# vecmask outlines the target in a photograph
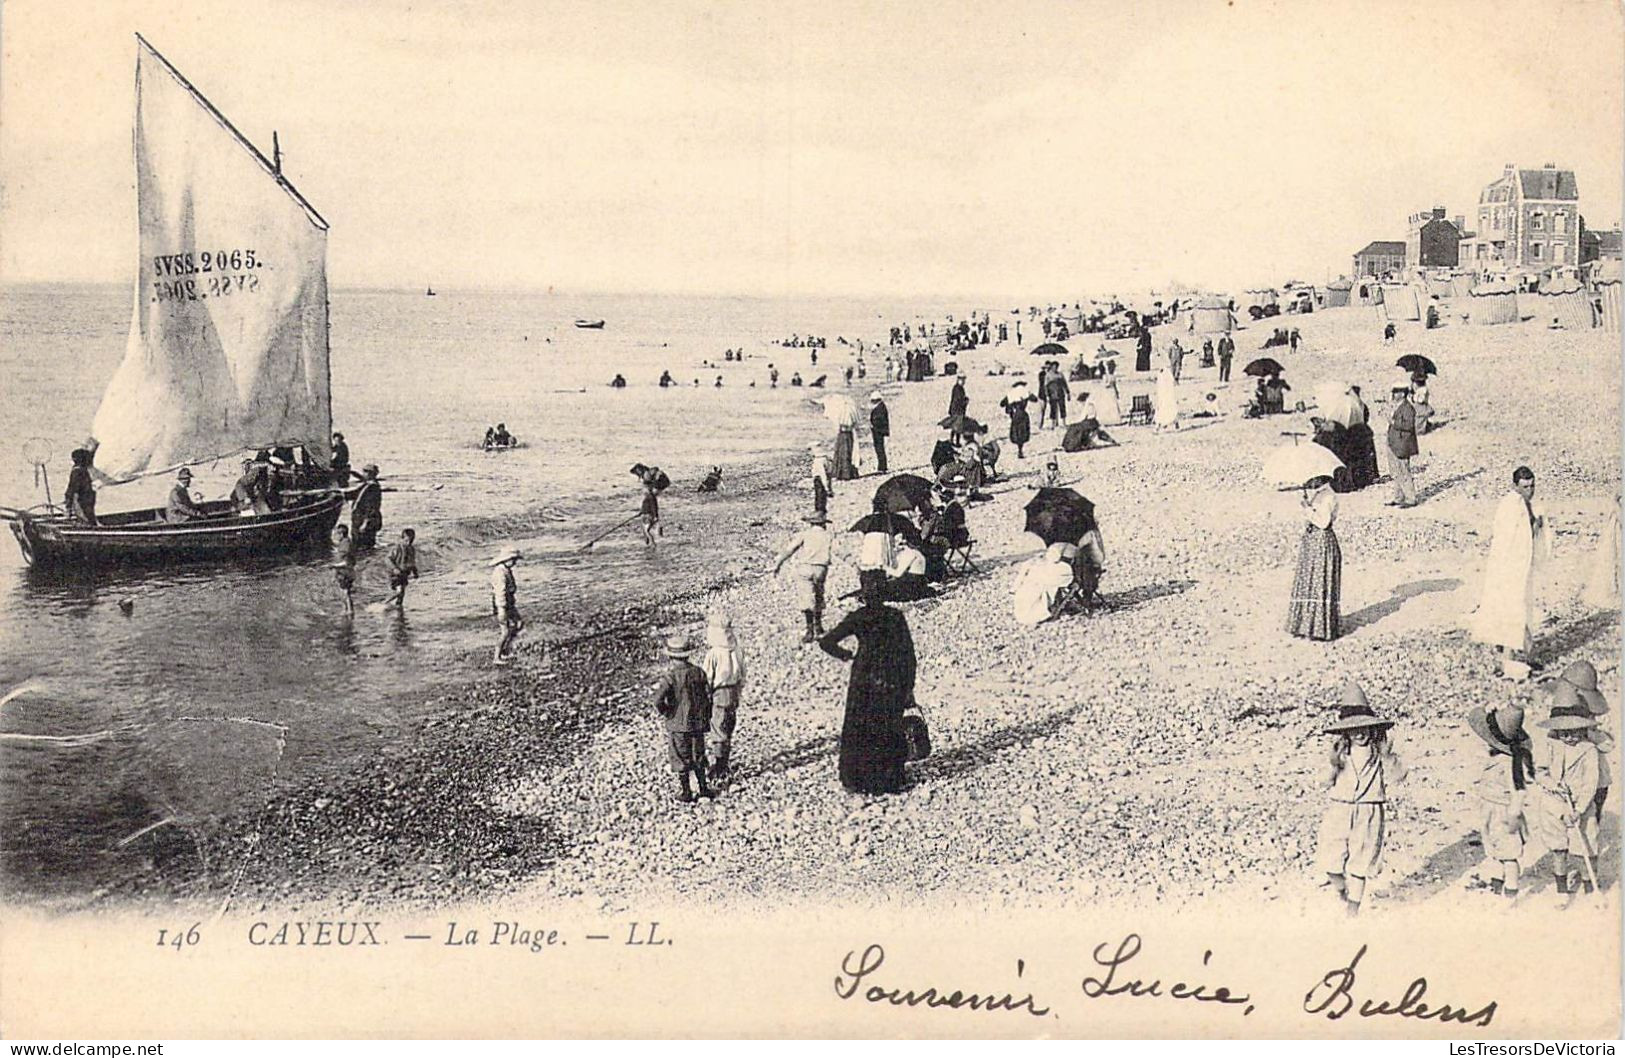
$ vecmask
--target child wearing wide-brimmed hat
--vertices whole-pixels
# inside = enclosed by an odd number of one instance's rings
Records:
[[[1574,687],[1580,700],[1598,723],[1588,730],[1587,737],[1599,750],[1598,762],[1599,766],[1598,787],[1589,807],[1596,825],[1600,828],[1602,812],[1611,786],[1611,771],[1607,761],[1614,748],[1614,738],[1604,725],[1610,707],[1599,688],[1597,671],[1591,663],[1582,660],[1570,663],[1555,680]]]
[[[1573,855],[1579,854],[1590,860],[1595,854],[1598,826],[1590,808],[1598,788],[1602,756],[1590,737],[1597,721],[1575,686],[1560,680],[1552,683],[1551,708],[1547,719],[1536,725],[1549,731],[1540,772],[1542,793],[1535,816],[1536,832],[1554,855],[1554,876],[1558,893],[1566,895],[1574,891]],[[1592,891],[1590,877],[1581,881],[1586,892]]]
[[[812,643],[824,630],[822,623],[827,575],[832,559],[833,535],[827,530],[828,518],[825,512],[817,510],[803,518],[809,525],[794,537],[776,559],[774,570],[775,576],[792,557],[797,557],[798,603],[806,621],[802,643]]]
[[[1394,722],[1376,717],[1362,689],[1350,681],[1342,687],[1338,719],[1325,729],[1335,738],[1323,784],[1330,789],[1331,800],[1320,825],[1316,863],[1344,902],[1348,915],[1357,915],[1369,880],[1380,871],[1385,832],[1388,781],[1402,781],[1406,769],[1393,750],[1387,734]]]
[[[1520,889],[1520,873],[1528,832],[1525,814],[1528,792],[1535,787],[1535,765],[1530,739],[1523,729],[1524,711],[1515,704],[1491,709],[1475,708],[1468,715],[1469,727],[1489,746],[1490,758],[1476,784],[1476,789],[1486,808],[1479,830],[1486,859],[1497,861],[1501,874],[1489,880],[1491,891],[1515,900]]]
[[[494,652],[493,663],[499,666],[510,665],[512,658],[511,648],[515,639],[523,628],[524,623],[518,609],[516,600],[517,586],[512,567],[523,557],[519,549],[509,548],[502,551],[487,564],[491,572],[492,612],[503,632]]]
[[[695,793],[690,783],[690,775],[696,780],[699,796],[708,798],[714,795],[707,783],[705,751],[705,735],[711,719],[712,702],[706,677],[703,671],[688,660],[695,649],[688,636],[679,634],[666,639],[665,653],[672,663],[663,674],[655,692],[654,707],[664,722],[668,760],[679,780],[678,801],[689,802],[695,801]]]

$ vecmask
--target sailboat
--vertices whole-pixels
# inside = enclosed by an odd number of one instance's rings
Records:
[[[437,292],[431,286],[426,287],[426,296],[431,297],[437,296]]]
[[[174,562],[245,554],[274,555],[326,541],[345,504],[329,470],[331,427],[326,250],[328,224],[269,160],[138,33],[134,142],[140,244],[132,320],[125,357],[109,382],[93,424],[95,458],[104,480],[126,483],[210,463],[235,467],[235,460],[257,450],[303,450],[303,466],[289,470],[287,498],[274,510],[239,512],[229,500],[204,502],[202,518],[170,523],[163,507],[100,514],[93,523],[69,517],[56,508],[0,511],[10,521],[26,562],[35,566]]]

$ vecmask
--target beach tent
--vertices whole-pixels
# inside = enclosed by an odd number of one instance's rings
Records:
[[[1594,325],[1588,295],[1578,280],[1573,278],[1554,279],[1548,278],[1542,282],[1532,301],[1535,309],[1534,318],[1539,322],[1550,323],[1555,319],[1564,329],[1577,330],[1589,329]]]
[[[1273,306],[1278,306],[1278,298],[1277,291],[1271,288],[1247,290],[1239,303],[1244,312],[1248,307],[1255,306],[1266,308]]]
[[[1463,273],[1457,273],[1450,277],[1451,296],[1458,298],[1465,298],[1471,294],[1474,284],[1471,276]]]
[[[1234,313],[1230,311],[1227,300],[1211,296],[1198,299],[1189,313],[1188,332],[1194,335],[1216,335],[1229,333],[1235,329],[1237,322]]]
[[[1429,275],[1424,280],[1428,296],[1439,298],[1447,298],[1454,296],[1454,290],[1450,277],[1441,275]]]
[[[1350,297],[1351,283],[1346,280],[1338,280],[1330,283],[1325,287],[1324,308],[1344,307],[1350,303]]]
[[[1486,325],[1518,322],[1517,296],[1512,283],[1502,280],[1479,284],[1471,293],[1468,306],[1470,322],[1475,325]]]
[[[1381,284],[1381,296],[1385,318],[1391,321],[1415,321],[1421,319],[1421,310],[1416,288],[1413,284]]]
[[[1368,306],[1381,305],[1383,298],[1381,284],[1375,279],[1370,277],[1361,277],[1353,282],[1351,290],[1350,303],[1359,306]]]

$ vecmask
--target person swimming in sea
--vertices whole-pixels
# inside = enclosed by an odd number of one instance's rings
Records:
[[[626,388],[627,382],[622,374],[617,373],[611,382],[610,386],[617,389]]]
[[[669,371],[663,371],[659,380],[659,387],[666,388],[676,384]]]

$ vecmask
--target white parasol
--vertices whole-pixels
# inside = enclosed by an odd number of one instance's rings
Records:
[[[1319,443],[1285,445],[1273,450],[1265,459],[1262,470],[1265,480],[1276,487],[1297,487],[1316,477],[1331,477],[1345,465],[1329,450]]]
[[[858,411],[853,401],[844,394],[831,394],[823,398],[824,416],[838,427],[856,428],[859,421]]]

